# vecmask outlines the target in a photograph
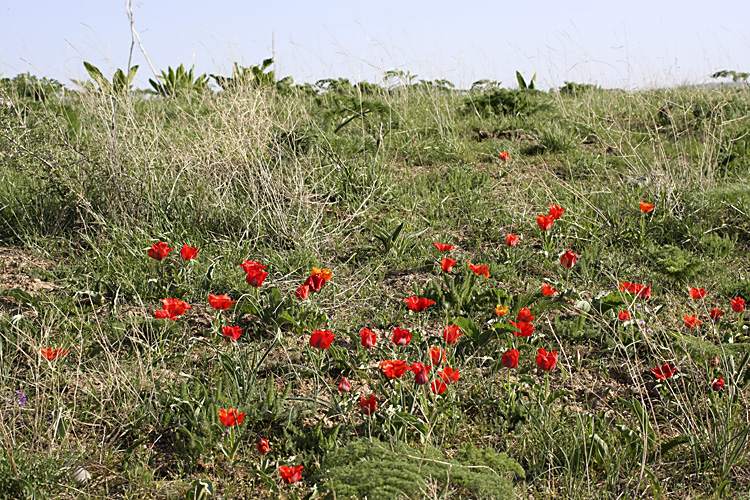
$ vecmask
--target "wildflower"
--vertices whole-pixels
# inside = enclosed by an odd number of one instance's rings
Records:
[[[567,250],[561,257],[560,261],[563,266],[569,269],[573,267],[576,263],[579,256],[571,250]]]
[[[645,213],[649,213],[653,211],[655,207],[655,204],[651,204],[644,202],[639,202],[641,212]]]
[[[533,315],[528,307],[521,308],[517,315],[516,321],[523,322],[530,322],[534,320],[535,316]]]
[[[262,270],[258,269],[259,270],[253,270],[246,273],[246,281],[249,285],[257,288],[263,285],[264,280],[268,277],[268,273]]]
[[[343,393],[347,393],[351,391],[351,386],[349,382],[346,377],[343,377],[338,385],[338,390]]]
[[[512,234],[508,233],[507,235],[506,233],[506,244],[509,246],[516,246],[518,243],[520,235],[516,234]]]
[[[548,216],[554,220],[556,220],[560,219],[563,213],[566,209],[557,205],[549,204],[549,208],[550,208]]]
[[[501,316],[507,314],[509,310],[508,306],[505,306],[498,304],[495,309],[494,311],[496,315]]]
[[[543,282],[542,287],[542,292],[544,296],[553,296],[557,291],[557,289]]]
[[[186,244],[185,243],[183,247],[181,250],[180,254],[183,260],[189,261],[190,260],[194,259],[197,255],[197,248],[195,247],[191,247]]]
[[[222,334],[224,335],[227,342],[237,341],[241,335],[242,332],[240,326],[226,326],[222,328]]]
[[[714,367],[718,367],[720,364],[720,360],[718,355],[714,355],[713,357],[707,356],[708,359],[711,366]]]
[[[268,439],[261,438],[258,443],[257,445],[257,449],[260,455],[265,455],[270,452],[270,444]]]
[[[55,348],[49,347],[47,348],[42,348],[40,352],[43,357],[50,361],[56,360],[64,356],[70,352],[66,349]]]
[[[647,300],[651,297],[651,286],[644,287],[644,285],[636,283],[624,282],[620,282],[620,290],[623,291],[628,291],[628,292],[636,295],[640,298]]]
[[[450,384],[457,382],[460,378],[460,371],[454,369],[450,367],[445,367],[444,369],[438,372],[438,374],[445,383]]]
[[[331,280],[332,278],[332,272],[328,269],[320,269],[313,266],[312,269],[311,273],[312,275],[317,274],[321,274],[324,279],[326,282]]]
[[[435,380],[431,382],[430,387],[432,392],[439,395],[444,393],[447,389],[447,385],[441,380]]]
[[[330,345],[334,339],[334,334],[329,330],[315,330],[311,336],[309,342],[311,346],[320,349],[328,349]]]
[[[514,368],[518,366],[519,356],[520,352],[516,349],[511,349],[502,355],[501,360],[504,367],[510,368]]]
[[[438,250],[444,252],[450,251],[456,248],[454,245],[446,244],[436,242],[432,242]]]
[[[325,278],[322,273],[317,273],[309,276],[303,285],[308,286],[311,292],[319,292],[322,287],[326,284]]]
[[[360,406],[362,412],[366,415],[370,415],[374,413],[377,407],[378,403],[377,399],[375,398],[374,394],[370,394],[372,395],[368,398],[361,397]]]
[[[623,322],[628,321],[631,319],[629,311],[620,311],[618,316],[618,320]]]
[[[724,378],[721,376],[711,381],[711,387],[714,392],[718,392],[723,390],[725,383]]]
[[[445,350],[438,347],[433,347],[428,350],[428,355],[433,366],[437,366],[437,365],[446,363],[446,357]]]
[[[257,271],[261,271],[267,267],[255,261],[244,260],[242,264],[239,265],[240,268],[241,266],[246,274]]]
[[[209,303],[212,308],[219,310],[227,310],[237,301],[233,301],[228,295],[215,295],[209,293]]]
[[[535,358],[538,368],[546,372],[550,372],[556,367],[557,363],[557,358],[558,354],[556,350],[548,353],[544,348],[540,348]]]
[[[411,332],[407,329],[403,329],[396,327],[393,331],[392,341],[397,345],[403,346],[407,345],[411,342],[412,338]]]
[[[361,338],[361,345],[367,349],[372,348],[376,344],[377,336],[374,332],[367,328],[363,328],[360,332]]]
[[[697,315],[693,315],[689,316],[688,315],[684,315],[684,323],[686,327],[693,329],[702,324],[702,321],[698,319]]]
[[[310,292],[310,287],[307,285],[302,285],[295,290],[295,295],[298,299],[302,300],[306,300],[309,296]]]
[[[715,307],[711,309],[709,316],[713,321],[717,321],[724,313],[725,312],[717,307]]]
[[[743,312],[745,307],[745,301],[742,297],[738,297],[734,299],[730,299],[731,304],[732,306],[732,310],[736,312]]]
[[[499,158],[501,161],[505,163],[506,162],[509,160],[510,156],[508,152],[503,151],[499,153]]]
[[[535,330],[533,324],[526,322],[518,322],[510,321],[511,324],[517,328],[518,328],[519,332],[511,332],[515,335],[522,338],[531,336]]]
[[[476,275],[481,276],[485,276],[483,277],[488,278],[490,277],[489,268],[487,265],[473,265],[469,260],[468,263],[470,270],[474,272]]]
[[[221,423],[228,427],[232,427],[240,424],[244,421],[245,413],[239,412],[234,408],[230,408],[228,409],[219,409],[219,419]]]
[[[693,287],[689,288],[689,292],[692,299],[703,299],[707,293],[705,289],[701,288],[691,288]]]
[[[443,331],[443,337],[445,341],[449,344],[454,344],[458,341],[458,337],[465,333],[461,330],[460,330],[459,326],[454,324],[455,325],[450,325],[445,327]]]
[[[664,365],[656,367],[650,370],[655,376],[659,380],[664,380],[668,379],[672,377],[676,370],[674,364],[664,364]]]
[[[414,362],[409,369],[414,372],[415,376],[415,383],[419,385],[423,385],[427,383],[429,379],[429,372],[432,366],[426,365],[420,362]]]
[[[158,261],[162,261],[168,256],[169,252],[173,250],[173,248],[169,248],[168,243],[164,242],[161,242],[152,244],[152,248],[147,250],[148,255],[152,258]]]
[[[551,216],[539,215],[537,217],[537,223],[541,231],[548,231],[552,226],[555,221]]]
[[[281,465],[283,466],[279,466],[279,472],[281,476],[284,483],[289,484],[295,483],[301,481],[301,472],[304,467],[305,466],[301,465],[294,467],[290,467]]]
[[[404,299],[407,304],[407,306],[411,311],[420,312],[424,311],[428,307],[433,306],[436,302],[430,299],[423,297],[412,296]]]
[[[385,376],[392,379],[401,378],[409,367],[405,360],[385,360],[380,362],[379,366],[380,366]]]
[[[441,263],[441,267],[444,272],[449,273],[450,273],[453,268],[456,264],[455,260],[451,258],[446,257],[442,259]]]
[[[161,299],[162,305],[162,310],[158,311],[155,311],[155,318],[160,319],[171,319],[175,321],[189,309],[194,309],[188,304],[181,300],[173,298],[167,298],[165,299]]]

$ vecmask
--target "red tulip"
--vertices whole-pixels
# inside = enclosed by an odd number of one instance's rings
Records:
[[[701,288],[689,288],[689,291],[691,298],[696,299],[703,299],[707,293],[705,289]]]
[[[479,276],[485,276],[483,277],[488,278],[490,277],[489,268],[487,265],[474,265],[469,261],[468,260],[468,264],[471,271],[472,271]]]
[[[393,379],[397,378],[401,378],[409,367],[405,360],[385,360],[378,363],[386,377]]]
[[[717,321],[724,313],[724,311],[716,307],[715,307],[711,309],[709,316],[713,321]]]
[[[347,393],[351,391],[351,386],[349,382],[346,377],[343,377],[338,385],[338,390],[343,393]]]
[[[181,250],[180,254],[183,260],[190,260],[194,259],[197,255],[197,248],[188,246],[189,245],[185,244]]]
[[[526,322],[518,322],[510,321],[511,324],[517,328],[518,328],[519,332],[511,332],[515,335],[522,338],[531,336],[535,330],[534,326],[530,323]]]
[[[438,372],[438,374],[445,383],[450,384],[457,382],[460,378],[460,371],[454,369],[450,367],[445,367],[444,369]]]
[[[563,266],[569,269],[573,267],[576,263],[579,256],[571,250],[567,250],[561,257],[560,261]]]
[[[516,246],[518,243],[520,235],[516,234],[512,234],[508,233],[507,235],[506,233],[506,244],[509,246]]]
[[[539,215],[537,217],[537,223],[541,231],[548,231],[552,226],[555,221],[551,216]]]
[[[226,426],[231,427],[242,424],[245,416],[245,413],[238,412],[238,410],[233,408],[227,409],[219,409],[219,421]]]
[[[736,312],[743,312],[745,307],[745,301],[742,297],[738,297],[734,299],[730,299],[731,304],[732,306],[732,310]]]
[[[640,210],[644,213],[649,213],[653,211],[655,207],[655,204],[651,204],[644,202],[639,202],[640,208]]]
[[[162,261],[168,256],[169,252],[173,250],[173,248],[169,248],[168,243],[164,242],[161,242],[152,244],[152,248],[147,251],[148,255],[152,258],[158,261]]]
[[[227,295],[217,295],[209,294],[209,303],[212,308],[219,310],[226,310],[230,308],[236,301],[231,300],[231,298]]]
[[[435,380],[431,382],[430,387],[432,392],[439,395],[444,393],[447,389],[447,385],[441,380]]]
[[[47,347],[49,348],[42,348],[40,351],[43,357],[50,361],[54,361],[68,354],[69,350],[57,348]]]
[[[517,315],[516,321],[521,322],[530,322],[534,320],[535,316],[533,315],[528,307],[521,308]]]
[[[412,296],[404,299],[407,304],[407,306],[411,311],[420,312],[424,311],[428,307],[433,306],[436,302],[430,299],[423,297]]]
[[[239,267],[242,267],[246,274],[252,272],[261,270],[266,269],[266,266],[262,265],[259,263],[254,261],[244,260],[242,264],[239,265]]]
[[[503,151],[499,153],[499,159],[504,162],[506,162],[509,160],[510,156],[508,152]]]
[[[376,343],[377,335],[368,328],[363,328],[360,332],[361,338],[361,342],[362,346],[368,349],[373,347]]]
[[[446,363],[446,355],[445,350],[438,347],[433,347],[428,350],[428,355],[433,366],[437,366],[437,365]]]
[[[441,267],[443,271],[447,273],[451,272],[451,271],[456,264],[456,262],[453,258],[446,257],[442,259],[441,263]]]
[[[618,317],[619,320],[625,322],[623,321],[628,321],[631,319],[630,312],[628,311],[620,311]]]
[[[333,341],[334,339],[334,334],[329,330],[315,330],[311,336],[309,342],[311,346],[320,349],[328,349]]]
[[[451,325],[445,327],[443,333],[443,337],[445,341],[449,344],[454,344],[458,341],[458,337],[460,337],[464,332],[460,330],[459,325]]]
[[[542,292],[544,296],[553,296],[557,291],[557,289],[543,282],[542,287]]]
[[[450,251],[456,248],[454,245],[446,244],[436,242],[432,242],[438,250],[444,252]]]
[[[687,316],[689,315],[684,315],[684,323],[686,327],[693,329],[702,324],[702,321],[698,319],[697,315]]]
[[[368,399],[361,397],[360,406],[362,412],[366,415],[370,415],[374,413],[377,407],[378,403],[377,399],[375,397],[373,393]]]
[[[713,391],[717,392],[722,391],[725,385],[724,377],[720,376],[712,381],[712,385],[711,387]]]
[[[538,368],[543,371],[548,372],[553,371],[557,364],[557,351],[553,351],[548,353],[544,348],[540,348],[535,358]]]
[[[517,349],[511,349],[502,355],[501,360],[504,367],[510,368],[514,368],[518,366],[519,357],[520,353]]]
[[[664,380],[668,379],[672,377],[676,370],[674,364],[665,364],[660,367],[658,366],[650,370],[655,376],[659,380]]]
[[[246,282],[250,285],[256,288],[262,286],[264,280],[268,277],[268,273],[262,270],[255,270],[246,273]]]
[[[636,295],[640,298],[647,300],[651,297],[651,286],[644,287],[644,285],[636,283],[625,282],[621,282],[620,287],[620,291],[628,291],[628,292]]]
[[[266,455],[270,450],[270,444],[268,439],[264,439],[262,437],[257,445],[257,448],[258,452],[262,455]]]
[[[560,219],[566,209],[557,205],[549,204],[549,217],[553,219],[553,220],[557,220]]]
[[[224,335],[227,342],[237,341],[241,335],[242,332],[240,326],[226,326],[222,328],[222,334]]]
[[[392,341],[397,345],[401,346],[408,345],[412,339],[412,335],[408,329],[403,329],[396,327],[393,331]]]
[[[283,466],[279,466],[279,472],[281,476],[284,483],[289,484],[295,483],[301,480],[301,472],[304,467],[301,465],[294,467],[290,467],[281,465]]]
[[[326,281],[325,276],[321,273],[316,273],[309,276],[305,281],[304,285],[308,286],[311,292],[319,292],[321,288],[325,285]]]
[[[429,380],[429,372],[432,366],[426,365],[420,362],[414,362],[409,369],[414,372],[415,376],[415,383],[419,385],[425,385]]]
[[[176,321],[177,318],[185,313],[187,309],[194,309],[188,304],[181,300],[173,298],[168,298],[164,299],[161,299],[162,305],[162,311],[156,311],[155,316],[157,318],[168,318]]]
[[[298,299],[302,300],[306,300],[309,296],[310,292],[310,287],[307,285],[302,285],[295,291],[295,295]]]

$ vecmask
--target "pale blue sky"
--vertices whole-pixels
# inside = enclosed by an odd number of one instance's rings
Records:
[[[233,60],[251,66],[270,56],[274,39],[279,76],[292,75],[297,82],[339,77],[380,82],[383,71],[397,68],[427,79],[444,78],[464,87],[481,78],[500,80],[507,86],[515,86],[515,69],[528,76],[536,72],[542,88],[562,85],[564,80],[627,88],[704,82],[712,72],[722,69],[750,71],[749,1],[640,0],[626,1],[484,1],[466,2],[389,0],[293,2],[134,0],[135,25],[156,71],[181,64],[195,65],[198,72],[230,74]],[[82,62],[90,61],[108,74],[127,65],[131,39],[124,0],[0,1],[0,74],[8,76],[27,71],[66,82],[87,77]],[[141,65],[137,82],[142,88],[153,75],[136,45],[133,63]]]

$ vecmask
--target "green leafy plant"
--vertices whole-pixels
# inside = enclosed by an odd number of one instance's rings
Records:
[[[100,92],[120,94],[130,91],[139,66],[135,65],[128,69],[127,75],[122,69],[117,69],[114,74],[111,82],[107,80],[99,69],[90,63],[84,61],[84,66],[90,76],[97,86]]]
[[[182,64],[174,70],[170,66],[166,72],[162,70],[161,75],[158,75],[156,80],[149,79],[149,82],[153,89],[153,92],[164,97],[171,97],[186,96],[192,93],[204,93],[208,88],[209,77],[205,74],[201,75],[194,75],[192,67],[187,71]]]

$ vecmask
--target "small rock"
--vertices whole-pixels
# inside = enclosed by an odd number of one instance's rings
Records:
[[[91,474],[83,467],[79,466],[78,468],[74,470],[73,475],[73,479],[79,484],[83,484],[87,482],[87,481],[91,479]]]

